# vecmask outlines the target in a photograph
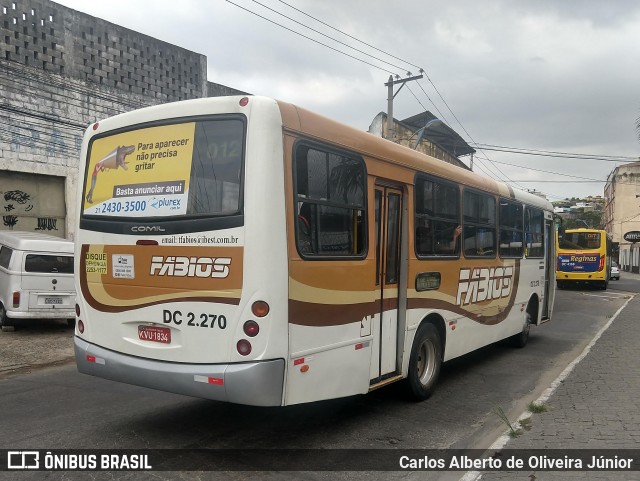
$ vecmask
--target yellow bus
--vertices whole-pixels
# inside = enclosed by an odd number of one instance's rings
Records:
[[[78,301],[74,342],[77,367],[83,373],[136,385],[210,399],[251,405],[282,406],[367,393],[401,379],[415,399],[426,399],[433,391],[442,363],[505,338],[524,347],[532,326],[550,319],[554,296],[553,205],[541,198],[347,126],[288,103],[260,97],[226,97],[184,101],[146,108],[97,122],[87,129],[82,145],[75,252]]]
[[[571,285],[584,285],[588,284],[596,286],[602,289],[607,289],[611,274],[611,251],[612,243],[605,230],[582,228],[577,229],[568,229],[564,231],[558,231],[557,238],[557,261],[556,274],[557,288],[562,289]]]

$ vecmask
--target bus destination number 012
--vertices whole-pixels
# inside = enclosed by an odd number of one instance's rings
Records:
[[[212,328],[225,329],[227,326],[227,320],[224,315],[206,314],[208,313],[196,314],[189,312],[183,313],[179,310],[173,311],[167,310],[163,310],[163,323],[168,324],[173,323],[180,326],[186,320],[186,325],[196,327]]]

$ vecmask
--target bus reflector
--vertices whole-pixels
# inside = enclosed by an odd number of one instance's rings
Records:
[[[78,320],[78,329],[81,334],[84,333],[84,322],[83,324],[82,320]]]
[[[222,378],[213,377],[200,375],[194,375],[194,381],[213,385],[220,385],[220,386],[224,385],[224,379]]]
[[[244,97],[240,99],[239,104],[242,107],[246,106],[249,102],[249,98],[248,97]]]
[[[87,355],[86,358],[87,361],[93,363],[104,365],[105,365],[106,362],[105,359],[101,358],[91,355]]]
[[[355,344],[355,350],[359,350],[363,348],[364,346],[364,344],[362,343],[359,343]]]
[[[94,131],[98,129],[99,125],[99,123],[97,122],[95,123],[94,123],[92,128],[93,128]]]
[[[304,363],[304,358],[298,358],[300,359],[295,359],[293,363],[295,367],[296,366]]]

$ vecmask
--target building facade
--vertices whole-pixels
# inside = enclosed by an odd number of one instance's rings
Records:
[[[640,273],[640,162],[633,162],[615,168],[609,175],[604,189],[605,206],[604,219],[606,231],[619,246],[618,260],[622,270],[636,273]]]
[[[77,169],[83,131],[91,122],[148,105],[194,98],[244,93],[207,80],[207,58],[203,55],[57,4],[48,0],[13,0],[0,7],[0,89],[2,96],[0,107],[0,230],[27,230],[40,231],[61,237],[72,238],[75,213],[75,195],[78,179]]]
[[[471,169],[459,159],[460,156],[473,154],[475,151],[453,130],[439,121],[437,125],[433,124],[435,117],[428,111],[401,121],[393,118],[393,139],[390,140],[446,162],[468,170]],[[380,137],[386,137],[387,114],[381,111],[373,120],[367,132]],[[430,123],[434,125],[429,129],[422,129]]]

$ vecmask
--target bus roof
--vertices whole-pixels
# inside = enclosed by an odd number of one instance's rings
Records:
[[[282,116],[284,128],[304,135],[311,138],[330,139],[332,143],[349,150],[354,150],[365,153],[371,157],[404,166],[408,168],[450,179],[454,179],[462,184],[516,199],[525,203],[548,210],[552,210],[552,205],[548,200],[530,193],[515,189],[504,183],[473,172],[435,158],[396,143],[392,142],[325,117],[289,103],[278,101]]]

